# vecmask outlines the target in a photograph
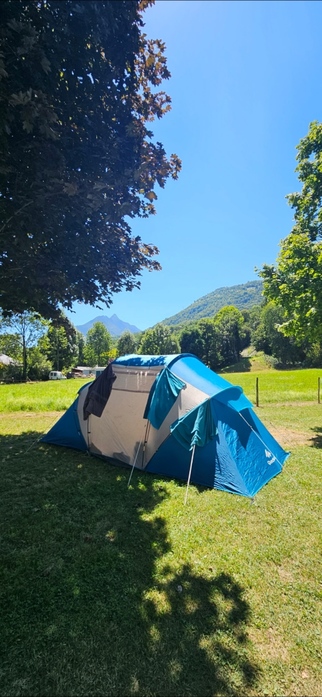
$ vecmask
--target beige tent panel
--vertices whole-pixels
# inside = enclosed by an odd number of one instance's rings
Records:
[[[100,418],[91,414],[87,420],[82,419],[83,407],[87,393],[87,388],[83,389],[79,396],[79,417],[82,434],[91,452],[116,459],[128,464],[133,464],[138,449],[144,440],[146,428],[146,421],[143,416],[150,390],[157,375],[164,366],[156,366],[150,369],[142,369],[113,365],[113,370],[117,377],[113,385],[113,390]],[[137,456],[137,465],[140,466],[142,458]]]

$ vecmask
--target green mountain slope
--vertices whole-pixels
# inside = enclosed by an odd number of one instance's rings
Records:
[[[169,326],[176,325],[195,320],[207,317],[212,317],[223,307],[227,305],[232,305],[241,310],[250,308],[261,303],[263,299],[262,292],[262,281],[256,280],[243,284],[227,287],[220,288],[202,297],[183,310],[169,318],[166,319],[161,323]]]

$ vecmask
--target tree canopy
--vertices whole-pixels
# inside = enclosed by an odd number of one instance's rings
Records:
[[[161,82],[170,77],[165,56],[165,44],[160,40],[148,39],[144,32],[143,12],[151,0],[65,0],[27,1],[3,0],[1,7],[0,34],[0,147],[1,151],[0,194],[1,227],[0,258],[1,275],[0,304],[4,312],[36,311],[46,318],[54,317],[60,306],[70,308],[74,300],[91,304],[110,303],[113,294],[123,289],[130,290],[140,285],[139,277],[143,269],[153,270],[161,267],[155,259],[158,249],[131,233],[130,221],[137,216],[146,217],[155,213],[156,184],[163,188],[168,177],[177,178],[182,163],[175,154],[167,157],[162,143],[153,141],[153,133],[148,126],[156,117],[161,118],[170,108],[170,97],[160,89]]]
[[[302,191],[287,195],[288,201],[294,211],[294,225],[292,231],[282,242],[276,265],[264,265],[259,275],[264,279],[264,293],[266,297],[282,307],[286,313],[280,329],[287,335],[293,336],[300,340],[308,339],[313,343],[322,341],[322,123],[312,122],[307,137],[302,139],[297,147],[298,152],[297,157],[298,164],[296,168],[299,179],[302,183]]]
[[[175,336],[172,333],[170,328],[160,323],[147,330],[142,335],[138,349],[138,354],[152,354],[166,354],[179,353],[180,351],[179,343]]]
[[[124,355],[131,354],[136,352],[137,342],[134,336],[130,331],[126,330],[122,334],[119,338],[117,344],[117,351],[119,356]]]
[[[89,365],[93,366],[96,365],[103,365],[107,363],[109,359],[109,353],[111,346],[111,336],[104,324],[101,322],[96,322],[88,332],[86,339],[85,357]]]
[[[244,318],[241,312],[236,308],[232,306],[225,306],[215,315],[214,322],[219,339],[219,353],[221,357],[221,362],[226,364],[237,362],[239,359],[241,350],[245,347],[244,336]]]
[[[0,334],[4,334],[7,338],[11,333],[20,346],[22,365],[22,376],[24,380],[26,380],[28,371],[28,350],[37,343],[38,340],[45,334],[47,323],[42,317],[34,313],[25,312],[17,315],[13,315],[9,318],[0,318]]]
[[[77,331],[73,324],[69,321],[67,317],[62,314],[60,317],[52,322],[44,339],[43,347],[48,359],[56,370],[61,370],[70,367],[78,357],[79,353],[79,347]]]
[[[279,363],[285,365],[299,363],[305,359],[306,354],[303,346],[296,344],[294,337],[285,336],[280,330],[280,326],[283,324],[285,311],[271,300],[262,309],[260,321],[252,334],[252,341],[253,345],[257,350],[262,351],[267,355],[274,356]]]

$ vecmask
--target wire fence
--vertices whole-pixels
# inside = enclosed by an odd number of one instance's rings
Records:
[[[321,377],[317,377],[317,384],[315,388],[312,387],[310,391],[310,400],[304,398],[308,396],[308,391],[302,397],[302,401],[315,401],[319,404],[321,404]],[[255,395],[255,404],[258,408],[261,404],[261,398],[263,394],[267,397],[267,393],[265,393],[265,386],[262,386],[260,382],[260,378],[256,376],[255,381],[254,389]],[[282,392],[280,396],[282,401],[291,398],[291,392]],[[265,405],[270,404],[266,397],[265,401]],[[271,403],[275,403],[277,399],[273,399]],[[278,393],[278,391],[275,394],[275,398]],[[249,387],[247,391],[249,394]]]

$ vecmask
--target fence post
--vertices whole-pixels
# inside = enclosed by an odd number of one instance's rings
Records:
[[[260,378],[256,377],[256,405],[258,408],[259,404],[259,379]]]
[[[321,379],[322,378],[318,377],[318,404],[322,403],[321,402],[320,395],[321,397]]]

